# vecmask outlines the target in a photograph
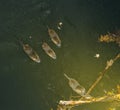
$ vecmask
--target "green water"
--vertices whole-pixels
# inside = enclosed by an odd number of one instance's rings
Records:
[[[68,100],[71,95],[76,95],[70,88],[66,79],[63,74],[65,73],[71,77],[75,78],[82,85],[87,89],[88,89],[98,76],[100,71],[104,69],[107,60],[113,58],[119,53],[120,49],[116,44],[112,43],[111,44],[101,43],[98,42],[98,37],[102,34],[104,34],[110,31],[118,30],[120,27],[120,14],[119,0],[114,1],[106,0],[105,1],[99,0],[85,0],[58,0],[23,0],[19,1],[13,0],[5,1],[1,0],[0,3],[0,63],[0,110],[49,110],[53,107],[55,109],[57,104],[60,99]],[[94,96],[100,96],[104,95],[104,90],[110,91],[111,89],[116,87],[116,85],[120,83],[119,70],[120,61],[117,61],[108,72],[103,79],[97,86],[91,94]],[[39,55],[42,63],[38,64],[29,59],[22,49],[18,41],[20,39],[29,44],[36,50]],[[74,108],[76,110],[105,110],[109,107],[109,103],[96,103],[94,104],[87,104]],[[56,47],[52,42],[49,37],[47,31],[47,25],[52,28],[56,30],[59,35],[62,42],[61,48]],[[41,47],[43,41],[47,42],[54,50],[57,56],[56,60],[51,59],[50,57],[45,54]],[[60,21],[63,22],[63,26],[61,30],[57,30],[57,25]],[[97,53],[101,54],[98,60],[93,56]],[[29,36],[33,36],[30,40]]]

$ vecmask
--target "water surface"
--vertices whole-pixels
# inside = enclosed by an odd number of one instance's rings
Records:
[[[0,97],[1,104],[0,109],[3,110],[49,110],[53,107],[55,109],[57,104],[60,99],[68,100],[71,95],[76,95],[70,88],[66,79],[63,74],[65,73],[71,77],[75,78],[83,86],[88,89],[98,76],[99,72],[103,70],[106,64],[106,61],[116,56],[120,49],[117,45],[113,43],[109,44],[103,43],[103,44],[98,42],[98,37],[102,34],[119,29],[120,25],[119,19],[120,19],[119,11],[120,13],[119,1],[105,0],[106,1],[96,0],[91,1],[89,0],[83,1],[85,0],[51,0],[25,0],[17,1],[13,0],[5,1],[1,0],[0,7],[0,11],[1,15],[0,20],[0,65],[1,69],[0,70],[0,85],[1,89],[0,93]],[[91,94],[95,96],[100,96],[104,95],[104,90],[109,91],[116,87],[116,85],[120,83],[119,74],[119,69],[120,61],[117,61],[109,71],[103,79],[97,86]],[[19,39],[22,39],[25,43],[29,43],[38,53],[41,59],[41,63],[38,64],[29,59],[23,51],[21,46],[19,43]],[[62,42],[61,48],[56,47],[52,42],[49,37],[47,31],[47,26],[48,26],[56,30],[59,35]],[[109,103],[98,103],[89,105],[86,104],[75,108],[75,109],[88,110],[104,110],[108,107]],[[47,42],[56,53],[58,59],[54,60],[45,54],[41,47],[43,41]],[[63,26],[61,30],[57,30],[57,26],[60,21],[63,22]],[[94,56],[96,53],[100,53],[100,58],[96,59]],[[33,36],[30,40],[29,36]]]

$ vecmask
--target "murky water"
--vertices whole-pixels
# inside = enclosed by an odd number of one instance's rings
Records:
[[[120,8],[119,5],[118,0],[116,2],[108,0],[104,1],[98,0],[88,1],[80,0],[52,0],[25,0],[17,1],[13,0],[5,1],[1,0],[0,7],[0,11],[1,15],[0,20],[0,72],[0,88],[0,102],[1,100],[0,109],[3,110],[49,110],[53,107],[55,109],[57,104],[60,99],[68,100],[71,95],[76,95],[70,88],[66,79],[64,76],[64,73],[74,78],[83,86],[88,90],[88,89],[98,76],[100,71],[104,69],[107,60],[113,58],[119,53],[120,49],[117,45],[113,43],[109,44],[103,43],[103,44],[98,42],[98,38],[101,34],[105,34],[107,32],[116,30],[120,28],[120,23],[119,21],[120,17],[119,12]],[[116,85],[120,83],[119,74],[120,70],[119,69],[120,61],[117,61],[108,72],[103,79],[97,86],[91,94],[94,96],[100,96],[104,95],[104,90],[109,91],[116,87]],[[19,39],[22,39],[25,43],[29,43],[38,53],[41,59],[41,63],[38,64],[29,59],[23,51],[21,46],[19,43]],[[109,103],[96,103],[94,104],[87,104],[74,108],[76,110],[104,110],[108,107]],[[56,47],[51,41],[47,31],[47,26],[48,26],[56,30],[59,35],[62,42],[61,48]],[[43,41],[47,42],[56,53],[58,59],[54,60],[45,54],[41,47]],[[59,22],[63,22],[63,26],[61,30],[57,30],[57,26]],[[98,59],[94,57],[97,52],[101,55]]]

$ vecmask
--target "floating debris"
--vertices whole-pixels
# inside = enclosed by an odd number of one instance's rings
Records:
[[[120,35],[108,33],[109,34],[101,35],[98,40],[101,42],[106,42],[107,43],[114,42],[120,46]]]
[[[59,47],[61,47],[61,41],[57,33],[52,29],[51,30],[48,26],[48,32],[50,37],[54,44],[55,44]]]
[[[40,63],[40,58],[38,54],[37,54],[35,50],[33,50],[31,46],[28,44],[23,44],[23,42],[20,42],[20,43],[22,46],[24,51],[29,57],[29,58],[38,63]]]
[[[47,55],[54,59],[56,59],[56,55],[54,51],[53,52],[53,48],[52,50],[51,48],[48,44],[44,42],[42,45],[43,50],[44,50]]]
[[[96,55],[93,57],[98,58],[100,57],[100,54],[96,53],[98,54],[94,54]]]

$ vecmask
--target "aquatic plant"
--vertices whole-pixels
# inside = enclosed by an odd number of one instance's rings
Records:
[[[114,42],[120,46],[120,34],[119,34],[107,33],[109,34],[101,35],[98,40],[100,42],[106,42],[107,43]]]

